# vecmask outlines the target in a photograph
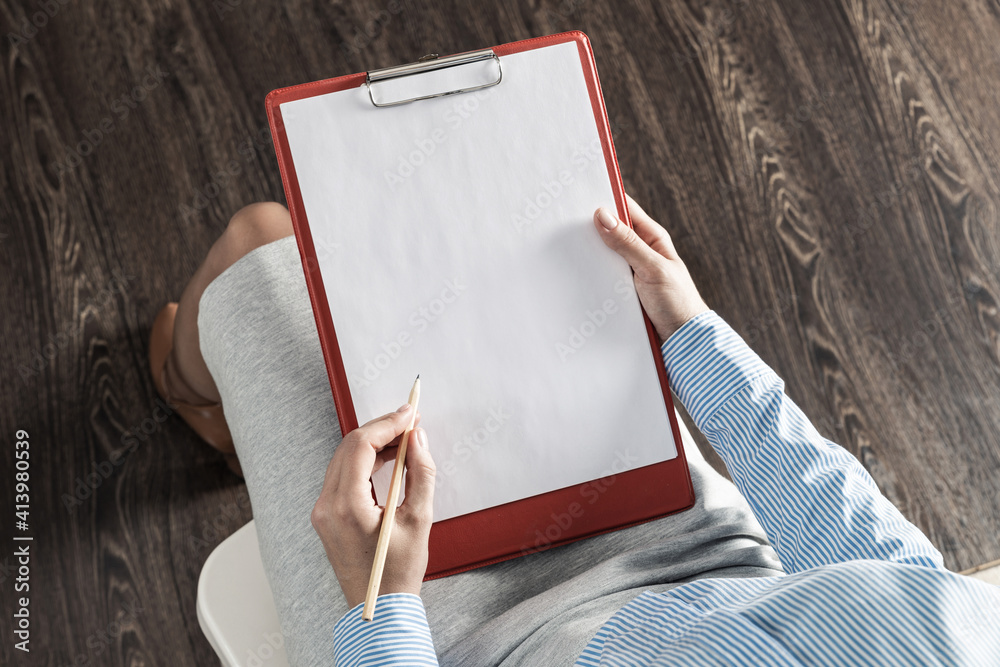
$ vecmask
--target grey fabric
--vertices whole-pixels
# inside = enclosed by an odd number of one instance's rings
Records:
[[[246,479],[260,541],[261,554],[278,609],[290,659],[295,667],[333,664],[333,626],[348,608],[309,517],[328,463],[341,436],[295,241],[290,237],[262,247],[245,256],[209,285],[202,298],[198,320],[202,353],[218,387]],[[442,665],[570,665],[601,625],[625,604],[645,590],[662,591],[691,580],[710,577],[772,576],[781,574],[780,565],[761,528],[736,488],[707,465],[682,424],[685,445],[698,502],[693,509],[670,517],[424,584],[422,595]],[[432,453],[435,435],[428,433]]]

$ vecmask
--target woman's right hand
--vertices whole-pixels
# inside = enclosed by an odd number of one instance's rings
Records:
[[[686,322],[709,309],[700,296],[686,267],[677,254],[669,234],[630,198],[626,196],[630,218],[634,226],[634,230],[619,220],[612,209],[601,207],[595,212],[594,221],[603,241],[625,259],[634,270],[634,283],[640,300],[662,341],[666,340]]]
[[[395,412],[372,420],[350,432],[337,447],[327,470],[323,486],[311,516],[312,523],[323,544],[349,607],[353,608],[365,600],[370,575],[379,537],[384,510],[376,504],[371,492],[370,476],[384,464],[395,459],[395,449],[411,419],[413,408],[408,403]],[[429,534],[433,518],[433,499],[435,484],[435,468],[423,429],[417,428],[411,434],[405,461],[405,500],[398,506],[378,595],[408,593],[419,595],[429,556],[428,549]]]

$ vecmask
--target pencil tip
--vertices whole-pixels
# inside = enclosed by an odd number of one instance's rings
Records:
[[[416,377],[416,380],[419,380],[420,376],[419,373]]]

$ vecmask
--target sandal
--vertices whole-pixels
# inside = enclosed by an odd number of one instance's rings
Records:
[[[172,396],[171,386],[179,378],[173,353],[173,339],[174,325],[178,303],[168,303],[158,314],[151,328],[149,350],[149,363],[155,387],[158,393],[206,443],[223,453],[229,469],[239,476],[243,476],[240,464],[236,455],[232,437],[220,402],[208,402],[196,405],[178,400]]]

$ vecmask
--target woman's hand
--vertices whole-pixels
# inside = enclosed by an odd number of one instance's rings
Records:
[[[708,308],[700,296],[685,265],[678,256],[668,233],[631,199],[627,197],[628,208],[634,231],[620,221],[612,210],[603,207],[596,211],[594,220],[603,241],[625,259],[634,270],[634,283],[641,302],[660,337],[664,341],[685,323]]]
[[[374,501],[369,480],[373,472],[395,457],[395,449],[410,419],[413,408],[406,404],[396,412],[377,418],[350,432],[337,448],[326,472],[324,484],[311,516],[312,524],[320,537],[349,606],[353,607],[364,601],[373,563],[383,511]],[[430,455],[424,430],[416,427],[410,436],[406,456],[405,499],[397,509],[379,594],[402,593],[419,594],[428,561],[428,539],[432,521],[435,478],[435,465]]]

